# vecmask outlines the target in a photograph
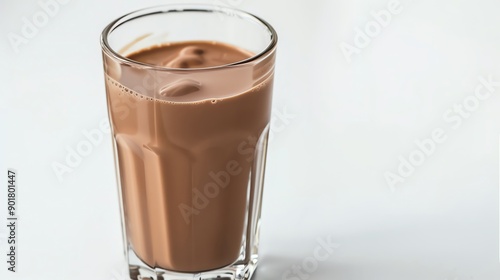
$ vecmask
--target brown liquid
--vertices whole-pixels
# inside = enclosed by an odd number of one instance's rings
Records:
[[[144,71],[128,66],[120,66],[114,70],[108,60],[106,81],[108,96],[108,105],[115,139],[126,231],[129,244],[137,256],[149,266],[183,272],[199,272],[227,266],[238,260],[242,251],[247,259],[251,253],[248,237],[251,230],[256,230],[252,222],[253,204],[260,194],[255,189],[261,182],[254,176],[263,170],[258,170],[256,162],[265,152],[258,149],[265,149],[271,106],[273,56],[265,63],[228,71],[228,69],[196,70],[192,68],[206,68],[234,63],[250,57],[250,53],[232,46],[220,43],[193,41],[154,47],[131,54],[129,58],[140,62],[172,68],[191,68],[185,72],[144,74]]]

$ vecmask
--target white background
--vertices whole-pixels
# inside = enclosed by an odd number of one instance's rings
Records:
[[[500,276],[499,249],[499,224],[498,153],[500,125],[500,86],[456,127],[442,116],[455,105],[470,99],[479,83],[479,76],[500,81],[500,2],[484,0],[400,1],[403,10],[348,63],[339,46],[343,42],[353,45],[357,28],[363,29],[373,18],[370,12],[387,9],[388,0],[374,1],[359,0],[313,1],[220,0],[261,16],[275,26],[279,34],[279,43],[274,102],[275,111],[294,115],[289,121],[277,118],[268,156],[261,246],[263,258],[255,280],[278,280],[293,265],[302,265],[318,245],[317,239],[331,237],[338,245],[327,261],[307,275],[308,279],[334,280],[495,280]],[[148,6],[169,3],[173,1],[126,1],[70,0],[16,52],[9,42],[9,33],[21,34],[24,16],[28,19],[42,10],[37,1],[0,0],[0,75],[2,83],[0,103],[0,197],[0,280],[47,280],[78,279],[120,280],[121,242],[117,197],[110,136],[106,136],[81,163],[59,181],[51,166],[55,162],[65,163],[66,147],[74,148],[85,139],[81,130],[99,129],[99,122],[107,118],[99,39],[101,30],[112,20],[125,13]],[[17,273],[7,272],[5,239],[7,168],[18,169],[19,260]],[[447,138],[413,173],[391,189],[384,178],[386,172],[397,173],[400,155],[406,158],[417,149],[415,141],[429,137],[435,128],[442,128]]]

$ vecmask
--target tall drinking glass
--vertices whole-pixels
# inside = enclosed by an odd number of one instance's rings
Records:
[[[277,36],[273,28],[265,21],[253,15],[235,9],[206,5],[175,5],[156,7],[133,12],[114,21],[105,28],[101,38],[109,118],[111,123],[123,228],[125,251],[132,279],[179,280],[190,279],[249,279],[257,264],[262,195],[267,144],[271,111],[274,65]]]

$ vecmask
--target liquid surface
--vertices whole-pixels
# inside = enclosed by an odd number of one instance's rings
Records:
[[[256,231],[257,209],[262,181],[263,164],[271,109],[272,71],[263,71],[254,66],[186,74],[163,73],[140,71],[127,66],[116,70],[108,67],[106,80],[108,104],[115,140],[126,230],[129,245],[137,256],[149,266],[183,272],[199,272],[223,267],[235,262],[243,251],[247,258],[251,255],[252,231]],[[250,53],[225,44],[209,42],[184,42],[147,49],[133,54],[129,58],[146,63],[171,67],[202,68],[233,63],[249,57]]]
[[[252,53],[236,47],[227,44],[209,41],[193,41],[188,44],[184,43],[173,43],[157,46],[128,55],[130,59],[144,63],[171,68],[206,68],[225,65],[244,60],[252,56]]]

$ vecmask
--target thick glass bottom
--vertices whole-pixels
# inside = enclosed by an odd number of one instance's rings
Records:
[[[258,256],[253,254],[248,263],[238,262],[232,265],[214,270],[195,273],[180,273],[157,268],[152,268],[142,262],[132,250],[128,251],[130,278],[133,280],[250,280],[257,267],[258,260]]]

